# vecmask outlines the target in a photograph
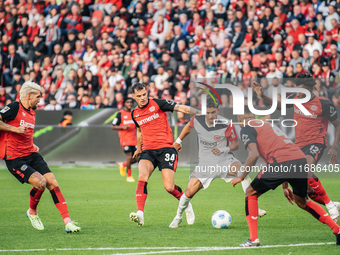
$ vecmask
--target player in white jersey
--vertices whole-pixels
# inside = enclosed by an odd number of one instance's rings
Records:
[[[176,216],[169,226],[171,228],[177,228],[182,221],[182,216],[184,211],[188,206],[191,199],[201,188],[206,189],[214,179],[219,178],[229,182],[236,176],[242,165],[239,160],[235,158],[231,152],[236,150],[239,148],[239,144],[234,126],[230,125],[230,121],[218,115],[219,110],[218,105],[212,100],[208,100],[206,115],[195,115],[187,125],[183,129],[173,146],[178,151],[180,151],[182,147],[181,142],[194,128],[196,131],[198,136],[199,150],[199,162],[195,169],[190,175],[190,179],[185,192],[181,197],[179,203]],[[242,182],[244,193],[252,181],[249,177]],[[259,217],[266,215],[266,211],[259,209]],[[188,222],[188,224],[192,224],[195,222]]]

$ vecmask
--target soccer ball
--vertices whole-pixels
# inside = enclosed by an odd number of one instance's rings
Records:
[[[217,210],[212,216],[211,221],[213,226],[218,229],[225,229],[229,227],[231,223],[232,220],[230,215],[227,211],[221,210]]]

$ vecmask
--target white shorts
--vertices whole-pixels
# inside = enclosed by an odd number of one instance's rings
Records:
[[[228,175],[228,172],[236,171],[236,169],[234,169],[230,166],[235,162],[239,162],[239,160],[235,158],[233,154],[228,154],[222,158],[221,157],[221,161],[213,163],[214,164],[207,164],[207,162],[199,163],[195,168],[195,170],[191,173],[190,178],[196,177],[202,184],[204,189],[208,188],[211,182],[215,179],[219,178],[224,180],[227,182],[229,182],[236,177]]]

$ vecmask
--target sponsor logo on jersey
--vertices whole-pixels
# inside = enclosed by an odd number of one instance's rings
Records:
[[[305,115],[300,109],[296,108],[294,108],[294,112],[297,114],[303,115],[309,118],[311,118],[316,119],[317,117],[317,115],[313,114],[309,115]]]
[[[139,121],[137,121],[138,125],[140,126],[149,122],[158,118],[159,118],[159,114],[158,113],[154,113],[154,114],[147,118],[143,119]]]
[[[200,140],[200,143],[205,146],[207,147],[211,147],[212,148],[217,147],[217,142],[209,142],[204,140]]]
[[[25,171],[28,167],[27,165],[22,165],[21,167],[21,171]]]
[[[129,117],[125,115],[123,118],[126,119]]]
[[[23,114],[21,115],[26,116],[26,113],[24,112],[21,113]]]
[[[35,127],[35,125],[24,121],[25,120],[20,120],[20,126],[22,126],[34,129]]]
[[[312,111],[317,111],[318,107],[316,105],[312,105],[311,108]]]
[[[215,135],[214,138],[215,141],[217,141],[221,140],[221,136],[217,135]]]
[[[125,125],[134,124],[133,120],[124,120],[123,123]]]
[[[155,110],[155,106],[153,106],[149,108],[150,112],[156,111]]]

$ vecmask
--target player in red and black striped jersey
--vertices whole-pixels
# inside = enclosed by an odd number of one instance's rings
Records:
[[[336,236],[336,244],[340,246],[340,227],[332,219],[321,206],[306,198],[307,192],[307,184],[308,174],[306,157],[299,147],[290,140],[282,130],[275,126],[255,119],[255,116],[246,108],[244,115],[239,116],[238,119],[242,127],[240,134],[242,140],[248,153],[248,155],[242,176],[231,181],[234,187],[238,182],[242,182],[260,157],[268,164],[266,169],[261,171],[251,183],[246,192],[245,208],[248,225],[250,232],[250,238],[239,246],[243,247],[260,246],[257,230],[258,212],[258,197],[270,190],[275,188],[282,184],[284,194],[292,205],[295,203],[302,209],[308,212],[314,217],[321,222],[328,225]],[[288,187],[288,183],[292,186],[293,190]]]
[[[125,108],[119,111],[116,116],[112,123],[112,130],[118,130],[118,134],[120,139],[120,143],[124,152],[126,156],[126,161],[118,164],[120,171],[121,176],[125,176],[125,167],[127,170],[127,182],[136,182],[132,176],[131,171],[131,165],[137,162],[137,159],[133,158],[132,157],[136,149],[137,142],[136,133],[136,126],[133,120],[131,115],[133,103],[133,98],[127,98],[124,103]]]
[[[297,75],[296,83],[297,87],[306,89],[311,93],[312,97],[308,102],[301,104],[312,114],[308,117],[302,113],[299,108],[294,105],[294,120],[298,122],[295,128],[295,142],[305,154],[310,167],[315,165],[320,159],[327,145],[326,135],[329,121],[335,127],[334,136],[335,136],[334,143],[328,153],[330,156],[330,163],[334,165],[337,161],[337,152],[340,136],[340,122],[338,118],[336,109],[332,103],[328,100],[322,99],[313,94],[313,89],[315,82],[311,75],[307,73]],[[339,215],[340,203],[331,201],[320,181],[312,172],[309,173],[308,188],[308,196],[315,201],[326,206],[329,213],[336,222]],[[254,82],[252,86],[255,92],[267,102],[271,105],[273,101],[268,97],[262,93],[262,88],[258,83]],[[306,96],[302,93],[298,93],[289,95],[290,98],[303,98]],[[281,110],[281,103],[278,102],[277,108]],[[288,105],[288,107],[293,107],[293,105]]]
[[[189,114],[196,114],[198,111],[188,106],[176,104],[174,102],[161,99],[149,99],[146,84],[137,83],[132,88],[133,97],[136,101],[138,105],[132,112],[132,118],[136,125],[137,129],[137,148],[133,157],[136,158],[139,156],[139,176],[136,193],[137,213],[131,212],[130,219],[140,225],[144,225],[144,207],[147,196],[147,181],[157,166],[162,173],[163,186],[173,196],[178,199],[182,196],[183,192],[174,182],[174,175],[177,165],[177,151],[172,147],[173,143],[173,138],[172,131],[169,125],[167,117],[167,112],[178,111]]]
[[[36,117],[35,110],[40,99],[41,95],[41,88],[38,84],[31,82],[25,82],[20,91],[20,100],[12,103],[8,105],[0,111],[0,156],[5,160],[8,170],[22,183],[28,183],[33,186],[30,192],[30,206],[26,213],[31,222],[33,227],[42,231],[44,227],[37,213],[37,206],[42,195],[46,188],[50,191],[54,202],[61,215],[64,220],[66,232],[79,232],[80,228],[71,221],[65,199],[60,189],[55,177],[42,157],[38,152],[39,148],[33,143],[33,135]]]

